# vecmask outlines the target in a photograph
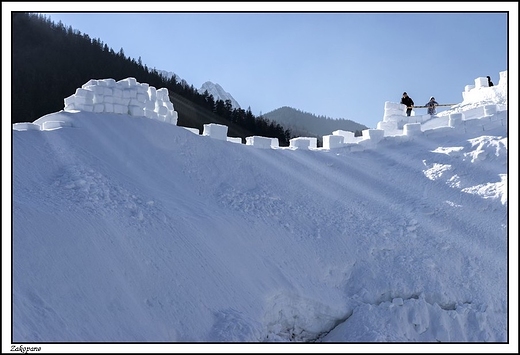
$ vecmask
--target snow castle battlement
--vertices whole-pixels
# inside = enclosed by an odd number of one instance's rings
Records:
[[[503,71],[499,73],[499,82],[490,88],[488,85],[487,77],[479,77],[475,79],[475,85],[466,85],[464,93],[462,91],[463,100],[462,104],[466,104],[492,100],[497,102],[497,98],[501,105],[507,105],[507,86],[508,82],[507,77],[508,71]]]
[[[116,82],[114,79],[90,80],[77,89],[74,94],[64,99],[64,111],[71,112],[77,110],[98,113],[107,113],[126,114],[136,117],[145,117],[162,121],[176,125],[178,116],[169,98],[168,89],[164,88],[158,89],[146,83],[138,83],[135,78],[130,77]]]
[[[168,88],[157,89],[146,83],[140,83],[134,78],[130,77],[116,82],[114,79],[92,79],[77,89],[74,94],[64,99],[64,107],[63,111],[72,113],[80,111],[98,113],[104,113],[128,115],[134,117],[145,117],[176,125],[178,120],[178,114],[174,109],[173,105],[169,98]],[[13,130],[50,130],[70,126],[70,122],[44,120],[40,118],[33,123],[13,123]],[[37,121],[42,121],[40,125]]]
[[[353,132],[338,130],[329,135],[323,136],[323,147],[317,147],[317,137],[297,137],[291,139],[289,147],[280,147],[277,138],[257,136],[246,137],[244,145],[262,149],[284,149],[329,150],[339,148],[347,148],[352,151],[356,151],[375,148],[382,141],[394,140],[399,141],[425,139],[431,136],[452,134],[458,132],[481,132],[507,125],[507,74],[504,70],[500,75],[500,80],[497,86],[488,87],[486,77],[475,78],[475,85],[466,86],[463,93],[464,101],[451,107],[447,114],[434,116],[436,123],[432,124],[433,117],[429,115],[406,115],[406,106],[399,103],[386,101],[383,121],[377,123],[377,128],[362,130],[362,137],[355,137]],[[169,99],[168,90],[164,88],[157,90],[151,86],[139,83],[132,77],[117,82],[113,79],[91,80],[76,90],[75,94],[66,98],[64,112],[84,111],[98,113],[124,114],[135,117],[145,117],[176,125],[178,115]],[[204,125],[202,134],[195,128],[181,127],[197,135],[234,143],[242,144],[242,137],[227,137],[228,126],[220,124],[210,123]],[[53,121],[44,116],[33,123],[13,123],[13,130],[23,131],[34,130],[50,130],[71,126],[71,122]]]
[[[507,70],[500,72],[500,79],[497,85],[489,87],[487,77],[479,77],[474,80],[474,85],[465,85],[465,90],[462,94],[463,98],[463,102],[452,106],[447,120],[443,124],[448,127],[461,127],[466,125],[466,121],[479,117],[490,117],[500,111],[507,110]],[[417,115],[413,109],[410,116],[406,116],[406,106],[402,104],[388,101],[385,104],[383,120],[377,123],[377,128],[385,131],[385,136],[410,135],[418,136],[423,131],[431,129],[422,125],[433,118],[430,114],[422,115]],[[413,124],[413,134],[410,130]],[[468,123],[469,126],[475,123]],[[483,125],[481,130],[485,130]],[[441,117],[438,114],[436,118]]]

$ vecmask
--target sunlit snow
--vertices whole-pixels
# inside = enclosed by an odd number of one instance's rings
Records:
[[[29,123],[13,124],[13,233],[12,237],[13,297],[12,341],[17,343],[70,342],[245,342],[359,342],[459,342],[508,343],[510,334],[508,328],[508,151],[507,72],[502,72],[498,85],[465,87],[461,103],[435,117],[423,117],[421,108],[407,118],[398,104],[379,103],[394,110],[382,118],[380,129],[363,131],[363,137],[348,142],[344,132],[331,132],[324,147],[316,147],[311,139],[292,140],[290,147],[281,147],[270,137],[248,137],[246,143],[226,136],[226,128],[208,124],[202,132],[177,126],[177,113],[165,92],[128,78],[122,90],[113,79],[94,80],[65,101],[64,109]]]

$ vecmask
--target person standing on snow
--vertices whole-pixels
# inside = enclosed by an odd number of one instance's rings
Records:
[[[430,97],[430,101],[425,105],[428,109],[428,114],[433,116],[434,115],[436,114],[436,106],[439,105],[437,101],[436,103],[434,96]]]
[[[404,92],[400,103],[405,105],[407,107],[406,111],[406,115],[409,116],[411,115],[412,109],[414,105],[414,101],[408,96],[406,92]]]
[[[488,86],[489,87],[495,86],[494,85],[492,81],[491,82],[490,76],[487,76]]]

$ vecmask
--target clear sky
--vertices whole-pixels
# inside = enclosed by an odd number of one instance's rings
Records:
[[[123,47],[125,55],[136,59],[140,57],[148,67],[173,72],[198,89],[206,81],[217,83],[233,96],[243,108],[251,107],[254,114],[266,113],[282,106],[288,106],[318,115],[334,118],[347,118],[374,128],[383,115],[385,101],[399,101],[403,91],[407,91],[417,105],[423,105],[434,95],[439,103],[457,103],[463,98],[460,90],[480,76],[490,75],[496,82],[500,71],[508,70],[508,17],[506,13],[490,13],[491,10],[510,10],[514,5],[473,4],[471,10],[488,9],[486,13],[423,12],[434,10],[460,10],[460,6],[447,4],[383,5],[379,11],[424,11],[420,12],[366,12],[376,10],[373,5],[337,5],[324,12],[329,7],[294,4],[276,7],[231,6],[217,3],[204,9],[193,4],[157,6],[140,3],[133,3],[123,10],[141,11],[136,13],[51,13],[52,8],[63,12],[63,6],[50,7],[45,13],[55,22],[62,21],[65,25],[99,39],[116,51]],[[104,11],[122,10],[121,6],[93,4],[89,6],[72,6],[75,10]],[[170,11],[148,13],[142,11]],[[37,9],[47,9],[44,4]]]
[[[158,351],[218,352],[227,349],[280,353],[378,352],[511,353],[518,353],[518,224],[508,220],[508,210],[518,206],[517,183],[508,192],[509,167],[506,84],[476,90],[462,112],[466,121],[447,130],[445,117],[436,117],[421,127],[424,135],[387,137],[378,143],[369,141],[330,149],[259,148],[225,141],[226,135],[201,136],[162,121],[107,112],[62,111],[44,116],[33,123],[12,125],[13,151],[13,184],[4,190],[3,228],[13,223],[12,238],[2,236],[3,287],[13,292],[3,292],[3,354],[10,345],[41,346],[43,352],[149,352]],[[483,117],[492,102],[499,110]],[[170,100],[156,100],[156,112]],[[264,342],[284,342],[289,344],[260,344]],[[42,130],[26,130],[41,124]]]

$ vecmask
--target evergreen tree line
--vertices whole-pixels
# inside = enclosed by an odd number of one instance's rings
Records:
[[[338,130],[343,130],[353,132],[355,136],[362,136],[362,131],[369,127],[347,119],[334,119],[321,115],[319,116],[290,107],[285,106],[264,114],[265,117],[274,121],[278,122],[295,134],[301,136],[308,134],[315,137],[320,137],[331,134],[331,132]]]
[[[76,89],[91,79],[113,78],[117,81],[132,76],[139,82],[148,84],[157,88],[165,88],[189,100],[201,108],[213,113],[227,121],[242,127],[251,135],[255,135],[278,138],[281,146],[287,146],[292,137],[290,132],[274,121],[270,121],[262,116],[257,117],[251,113],[251,109],[232,108],[230,100],[217,100],[206,91],[202,94],[194,87],[183,80],[179,82],[175,76],[167,78],[155,69],[143,64],[140,57],[136,60],[125,55],[123,48],[116,52],[98,38],[93,38],[70,27],[66,28],[61,21],[54,23],[44,15],[19,12],[12,12],[12,123],[23,122],[32,122],[44,115],[62,110],[64,105],[64,98],[74,94]]]

